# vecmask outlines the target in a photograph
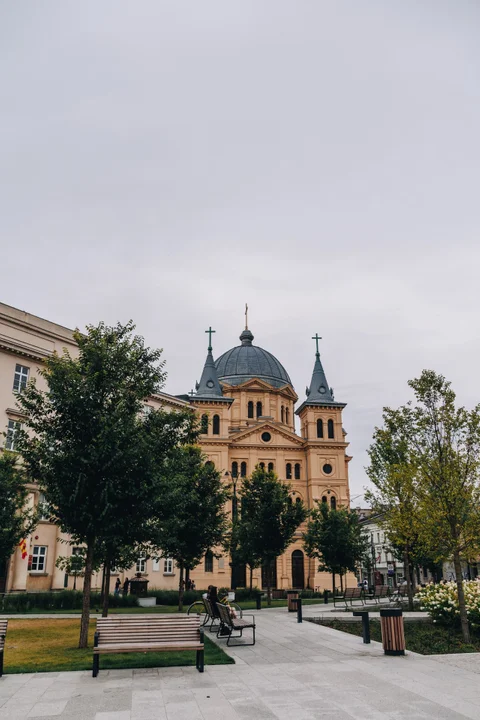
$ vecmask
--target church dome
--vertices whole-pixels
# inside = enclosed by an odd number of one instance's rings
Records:
[[[215,361],[215,365],[219,381],[235,386],[254,378],[259,378],[274,387],[279,388],[288,384],[292,386],[290,378],[284,367],[272,354],[258,346],[252,346],[254,335],[246,328],[240,336],[241,344],[226,352]]]

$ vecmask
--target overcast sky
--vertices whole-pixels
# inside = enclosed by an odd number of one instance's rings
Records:
[[[207,346],[206,327],[213,326],[215,357],[238,343],[246,301],[255,342],[276,355],[286,368],[302,401],[314,362],[313,333],[322,335],[322,360],[337,400],[348,403],[343,420],[350,440],[352,497],[365,486],[366,450],[384,405],[399,405],[409,398],[406,382],[428,366],[450,377],[462,403],[471,405],[480,400],[479,362],[480,92],[480,3],[476,0],[288,0],[82,0],[1,3],[0,8],[0,300],[70,327],[133,318],[150,345],[163,347],[169,375],[166,390],[174,394],[188,392],[200,376]]]

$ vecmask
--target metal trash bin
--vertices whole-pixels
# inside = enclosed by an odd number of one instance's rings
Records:
[[[297,604],[291,601],[298,599],[299,595],[299,592],[295,590],[288,590],[287,593],[287,602],[288,612],[296,612],[297,610]]]
[[[382,643],[385,655],[405,655],[405,641],[404,628],[403,613],[401,609],[380,609]]]

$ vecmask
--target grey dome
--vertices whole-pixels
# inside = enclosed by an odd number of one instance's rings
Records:
[[[292,385],[290,378],[282,364],[270,353],[260,347],[252,345],[253,335],[247,328],[242,333],[240,337],[242,344],[226,352],[214,362],[219,380],[235,386],[254,378],[258,378],[277,388],[283,387],[287,384]]]

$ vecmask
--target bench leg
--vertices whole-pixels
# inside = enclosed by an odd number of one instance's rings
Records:
[[[200,650],[197,650],[196,663],[196,667],[199,672],[202,673],[204,672],[204,649]]]
[[[231,647],[232,646],[251,646],[255,645],[255,627],[252,628],[244,628],[247,629],[252,629],[253,633],[253,641],[250,643],[230,643],[230,639],[235,638],[233,639],[243,638],[243,629],[240,629],[240,634],[236,636],[232,636],[231,632],[227,640],[227,646]]]
[[[99,654],[94,654],[93,659],[93,664],[92,677],[96,677],[98,675],[99,669]]]
[[[4,650],[0,651],[0,677],[2,677],[3,673],[3,666]]]

